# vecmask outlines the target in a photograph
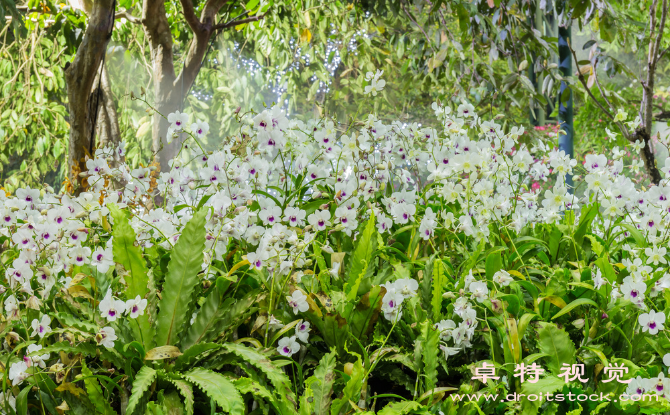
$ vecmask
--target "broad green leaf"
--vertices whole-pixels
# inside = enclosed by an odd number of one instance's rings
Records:
[[[344,388],[342,397],[334,400],[331,407],[331,415],[338,415],[342,413],[348,412],[349,404],[349,400],[357,404],[359,402],[365,373],[360,356],[356,355],[357,359],[353,366],[351,375]]]
[[[545,359],[548,368],[552,373],[556,375],[560,374],[560,369],[564,363],[571,364],[575,364],[575,348],[573,343],[569,336],[564,330],[560,329],[553,323],[545,323],[543,327],[538,331],[539,339],[537,345],[541,352],[550,355]]]
[[[568,313],[577,307],[581,305],[588,304],[598,308],[598,304],[594,301],[590,299],[586,298],[578,298],[567,305],[552,317],[552,321],[553,320]]]
[[[423,363],[423,369],[425,377],[426,390],[430,390],[435,388],[437,384],[437,373],[439,350],[440,333],[433,326],[429,321],[424,321],[421,326],[421,338],[423,351],[422,355]]]
[[[433,264],[432,283],[432,289],[431,308],[433,321],[436,322],[441,319],[441,309],[443,289],[446,284],[446,278],[444,274],[444,264],[440,258],[436,258]]]
[[[308,389],[312,401],[302,400],[300,410],[303,413],[303,407],[308,405],[307,413],[318,415],[328,415],[333,393],[333,386],[335,379],[335,369],[337,362],[337,352],[334,350],[329,353],[324,355],[319,363],[312,376],[305,381],[306,389]]]
[[[196,368],[182,375],[184,378],[197,385],[227,413],[231,415],[244,415],[245,411],[245,407],[242,398],[232,382],[226,377],[213,371],[201,368]]]
[[[183,397],[184,399],[183,401],[186,412],[186,415],[194,415],[194,398],[193,389],[191,385],[186,381],[166,376],[164,379],[172,383]]]
[[[162,298],[159,304],[159,311],[156,326],[156,344],[160,346],[176,344],[179,340],[179,336],[190,316],[191,303],[193,299],[193,292],[199,280],[196,275],[201,271],[206,236],[205,223],[208,210],[203,209],[196,212],[186,225],[178,241],[172,250],[168,270],[162,292]]]
[[[381,312],[382,300],[386,292],[385,288],[378,286],[373,286],[370,291],[363,296],[355,307],[350,302],[347,307],[349,311],[346,315],[347,322],[353,335],[362,341],[366,339],[368,335],[372,332]]]
[[[366,273],[368,267],[372,266],[373,254],[377,247],[377,243],[374,213],[371,213],[370,219],[367,222],[363,231],[359,236],[356,246],[350,261],[347,276],[347,281],[344,287],[344,291],[346,294],[346,298],[350,301],[356,298],[360,284]]]
[[[415,401],[404,401],[400,402],[393,402],[385,406],[377,415],[405,415],[411,413],[412,411],[422,409],[422,405]]]
[[[240,358],[245,362],[253,366],[262,372],[274,386],[274,391],[280,399],[280,401],[290,405],[288,410],[294,410],[296,403],[295,395],[291,388],[291,381],[285,373],[281,369],[277,367],[263,354],[253,349],[241,344],[233,343],[227,343],[223,345],[224,349]]]
[[[124,278],[127,284],[126,295],[127,298],[134,298],[138,295],[144,299],[149,291],[148,286],[149,280],[146,262],[139,247],[135,245],[136,239],[136,235],[127,218],[124,212],[119,209],[115,204],[109,204],[108,207],[114,222],[112,233],[113,237],[113,253],[114,261],[121,264],[128,273]],[[149,349],[153,346],[154,340],[154,331],[152,327],[149,323],[148,315],[144,314],[136,319],[138,324],[131,324],[131,328],[135,336],[135,340],[139,341],[144,344],[145,349]]]
[[[527,381],[523,383],[521,393],[525,395],[526,397],[530,395],[538,395],[541,393],[545,395],[561,390],[565,386],[565,382],[557,376],[550,375],[539,379],[535,384]],[[543,403],[539,400],[531,401],[524,397],[521,401],[522,415],[537,415],[539,406]]]
[[[136,375],[132,387],[132,391],[125,414],[132,415],[138,407],[138,405],[146,392],[147,392],[153,383],[157,376],[157,371],[147,366],[143,366]]]
[[[219,289],[218,284],[211,287],[212,292],[207,297],[204,303],[198,312],[194,322],[187,330],[181,341],[182,350],[186,351],[195,344],[210,341],[224,331],[229,331],[241,323],[242,317],[255,310],[253,306],[259,298],[258,291],[251,291],[243,297],[237,300],[230,297],[223,299],[224,293]]]
[[[85,377],[84,382],[89,399],[96,409],[99,414],[107,415],[116,414],[103,394],[102,390],[98,381],[93,375],[91,371],[85,364],[84,360],[82,360],[82,373]]]

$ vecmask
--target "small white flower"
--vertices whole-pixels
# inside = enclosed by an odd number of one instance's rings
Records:
[[[435,328],[440,331],[440,336],[442,340],[447,341],[451,339],[452,334],[452,330],[457,327],[454,321],[450,320],[441,320],[440,322],[435,324]]]
[[[293,309],[294,314],[298,314],[298,312],[305,312],[309,310],[309,304],[306,299],[306,297],[302,291],[296,289],[291,296],[287,296],[286,298],[289,304]]]
[[[290,337],[285,337],[279,340],[277,350],[281,355],[289,357],[296,353],[300,350],[300,345],[296,340],[296,336]]]
[[[32,364],[36,364],[40,367],[44,369],[46,366],[44,361],[48,359],[50,355],[49,353],[39,355],[35,355],[31,357],[26,357],[23,361],[27,360],[27,363],[30,367]],[[27,354],[29,355],[42,349],[42,345],[32,344],[27,347]]]
[[[11,365],[8,376],[11,381],[13,386],[20,384],[24,380],[31,376],[27,372],[28,368],[27,364],[23,361],[18,362]]]
[[[298,339],[304,343],[307,343],[309,336],[309,332],[311,331],[310,324],[310,323],[303,320],[301,320],[296,326],[295,332]]]
[[[47,315],[43,315],[41,320],[34,319],[31,324],[32,329],[33,327],[33,332],[31,336],[39,335],[40,338],[43,338],[47,333],[51,332],[50,324],[52,319]]]
[[[171,124],[171,129],[177,132],[182,131],[187,124],[189,119],[189,115],[184,113],[180,113],[179,111],[174,111],[176,112],[168,114],[168,120]]]
[[[112,298],[112,292],[109,288],[104,298],[99,304],[99,308],[102,317],[106,318],[109,322],[113,322],[122,315],[125,311],[126,307],[126,303],[121,300],[116,300]]]
[[[207,133],[209,130],[209,126],[207,122],[203,121],[197,121],[191,125],[191,132],[199,139],[203,138]]]
[[[482,302],[488,298],[489,291],[485,283],[477,281],[470,283],[469,290],[477,300],[478,302]]]
[[[118,339],[115,333],[115,330],[111,327],[103,327],[96,335],[96,340],[98,344],[103,346],[109,349],[114,348],[114,341]]]
[[[136,298],[126,301],[125,306],[126,311],[131,318],[136,318],[139,316],[143,315],[148,303],[147,299],[142,299],[140,295],[137,295]]]
[[[501,286],[507,286],[514,280],[508,272],[504,270],[501,270],[497,272],[493,275],[492,281]]]
[[[658,333],[659,331],[664,329],[664,324],[666,317],[663,312],[657,312],[652,309],[649,313],[645,313],[641,314],[638,318],[638,322],[642,327],[642,332],[649,332],[649,334],[654,335]]]
[[[325,210],[320,210],[315,212],[308,217],[308,223],[314,227],[317,231],[321,231],[326,229],[326,227],[330,225],[330,220],[329,222],[331,216],[329,211]]]
[[[99,246],[93,253],[91,257],[91,265],[95,266],[100,273],[106,273],[110,267],[114,265],[113,254],[111,248],[103,249]]]

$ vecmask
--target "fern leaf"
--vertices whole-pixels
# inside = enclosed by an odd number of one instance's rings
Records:
[[[331,353],[324,355],[311,377],[306,380],[306,385],[310,392],[312,399],[311,403],[304,401],[300,409],[303,413],[303,405],[307,404],[310,408],[307,413],[318,415],[328,415],[333,393],[333,386],[335,379],[335,369],[337,361],[337,353],[334,349]]]
[[[198,282],[197,274],[201,271],[205,246],[205,220],[208,212],[205,208],[194,214],[190,221],[186,224],[178,241],[172,250],[168,270],[163,287],[156,326],[157,336],[156,342],[158,346],[177,344],[179,335],[189,318],[188,313],[193,297],[194,289]]]
[[[99,413],[106,415],[117,414],[111,407],[108,401],[103,394],[102,390],[98,381],[93,375],[91,371],[85,364],[84,360],[82,360],[82,373],[84,376],[84,382],[89,399]]]
[[[184,404],[186,412],[186,415],[194,415],[194,396],[192,386],[186,381],[169,377],[165,377],[165,379],[174,385],[179,392],[184,398]]]
[[[382,409],[377,415],[405,415],[410,413],[416,410],[422,409],[422,405],[415,401],[404,401],[400,402],[394,402],[389,404]]]
[[[296,400],[294,392],[291,389],[291,381],[281,369],[277,367],[263,354],[253,349],[240,344],[232,343],[226,343],[222,347],[229,352],[243,359],[243,361],[257,368],[265,375],[275,388],[275,392],[282,402],[290,406],[287,410],[295,411]]]
[[[442,259],[436,258],[433,265],[432,298],[431,303],[432,317],[434,322],[438,322],[441,318],[441,312],[442,296],[445,283],[443,265]]]
[[[244,415],[245,411],[244,403],[238,391],[230,380],[221,374],[202,368],[196,368],[184,374],[184,378],[195,384],[199,387],[223,409],[223,411],[232,415]]]
[[[139,247],[135,246],[136,235],[125,214],[114,204],[107,205],[114,221],[113,232],[113,253],[114,261],[122,265],[128,273],[124,278],[127,284],[126,294],[127,298],[135,298],[138,294],[141,298],[145,298],[148,291],[148,272],[145,260]],[[149,323],[147,314],[137,317],[138,325],[131,325],[132,329],[137,341],[141,341],[146,349],[152,348],[154,335],[152,326]]]
[[[371,213],[371,217],[367,222],[364,230],[360,235],[350,262],[348,273],[348,279],[344,287],[344,291],[346,294],[346,298],[350,301],[355,299],[357,295],[359,287],[368,269],[371,265],[373,260],[373,254],[377,247],[377,242],[374,213]]]
[[[157,371],[147,366],[143,366],[136,375],[133,383],[131,395],[129,399],[126,414],[131,415],[133,414],[144,395],[153,383],[157,376]]]
[[[439,349],[439,332],[431,325],[429,321],[424,321],[422,324],[422,345],[423,349],[422,353],[424,374],[425,374],[426,390],[430,390],[436,387],[437,381],[437,373]]]
[[[187,350],[194,345],[203,342],[211,341],[215,337],[225,330],[232,331],[230,327],[240,323],[242,316],[253,310],[252,306],[258,299],[258,291],[252,291],[236,301],[232,298],[222,299],[223,293],[219,290],[218,285],[212,287],[214,290],[206,299],[204,304],[200,309],[195,319],[194,323],[190,326],[181,342],[183,350]]]

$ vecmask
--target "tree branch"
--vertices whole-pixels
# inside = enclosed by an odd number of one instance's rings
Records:
[[[221,30],[247,23],[258,21],[264,18],[267,13],[259,15],[239,20],[235,20],[213,26],[213,31]]]
[[[193,32],[201,32],[203,28],[202,24],[196,15],[192,1],[193,0],[180,0],[182,7],[184,16],[187,23]]]
[[[124,18],[131,23],[136,24],[141,24],[141,19],[132,15],[130,10],[123,10],[125,11],[117,12],[115,15],[115,20],[119,19]]]

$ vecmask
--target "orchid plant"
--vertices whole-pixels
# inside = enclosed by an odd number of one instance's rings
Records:
[[[87,164],[87,188],[74,195],[49,188],[17,190],[14,195],[0,193],[2,260],[2,388],[0,402],[3,413],[120,413],[343,414],[352,412],[390,414],[536,413],[542,409],[561,413],[658,413],[668,411],[670,343],[664,324],[670,303],[668,256],[670,197],[670,159],[663,170],[667,178],[658,186],[643,189],[627,177],[622,157],[590,154],[582,165],[545,141],[530,142],[522,129],[479,117],[471,104],[433,105],[440,129],[383,121],[373,113],[348,126],[329,119],[289,120],[278,106],[256,114],[238,114],[239,134],[225,139],[216,151],[204,151],[200,139],[211,132],[207,124],[183,113],[169,114],[169,138],[183,144],[166,173],[153,166],[131,169],[123,162],[124,146],[97,149]],[[661,397],[655,401],[567,402],[490,400],[482,394],[562,390]],[[521,382],[514,373],[520,365],[534,364],[540,374],[536,383]],[[603,367],[624,367],[623,383],[602,382]],[[564,365],[582,365],[585,383],[561,377]],[[497,379],[475,380],[471,373],[486,362],[498,372]],[[380,72],[369,74],[367,92],[374,95],[385,87]],[[568,188],[567,175],[584,175],[581,187]],[[467,402],[452,399],[453,393],[481,393]],[[542,192],[532,183],[547,183]]]

